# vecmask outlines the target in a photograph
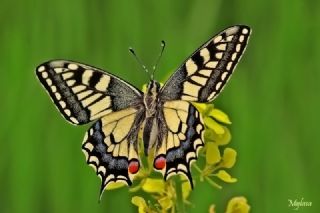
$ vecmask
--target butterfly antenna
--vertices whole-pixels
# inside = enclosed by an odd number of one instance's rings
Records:
[[[164,40],[162,40],[161,43],[161,50],[159,55],[154,66],[153,67],[153,71],[151,77],[152,81],[154,79],[154,75],[157,68],[160,60],[163,54],[166,44]]]
[[[146,67],[142,62],[139,57],[138,57],[133,49],[134,48],[129,47],[129,51],[131,52],[138,63],[142,68],[145,72],[149,74],[149,71]]]

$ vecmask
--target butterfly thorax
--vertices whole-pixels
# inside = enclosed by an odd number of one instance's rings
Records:
[[[148,155],[149,151],[153,148],[156,143],[158,132],[157,111],[158,105],[159,107],[158,100],[158,94],[160,89],[160,85],[158,81],[151,80],[148,85],[146,93],[144,94],[145,116],[145,122],[144,126],[143,135],[144,149],[145,155]]]
[[[146,93],[144,95],[144,104],[146,108],[146,118],[153,117],[157,111],[157,103],[158,95],[160,88],[160,83],[156,81],[152,80],[148,84]]]

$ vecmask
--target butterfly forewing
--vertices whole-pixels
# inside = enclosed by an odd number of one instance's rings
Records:
[[[48,92],[51,98],[63,116],[70,122],[74,124],[84,124],[97,119],[112,112],[138,105],[141,101],[142,93],[131,85],[111,74],[94,67],[75,62],[62,60],[57,60],[44,63],[38,66],[36,74],[40,81]]]
[[[172,100],[182,100],[198,102],[210,102],[219,94],[225,85],[244,51],[250,34],[250,28],[246,26],[239,26],[241,25],[228,28],[212,38],[191,55],[182,65],[170,78],[163,87],[161,93],[161,98],[163,101]]]

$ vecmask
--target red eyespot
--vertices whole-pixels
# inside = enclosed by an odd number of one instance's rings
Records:
[[[161,170],[165,168],[166,164],[166,158],[163,156],[158,156],[154,161],[154,168],[158,170]]]
[[[129,164],[128,169],[129,173],[134,174],[138,172],[140,166],[138,161],[136,160],[131,160]]]

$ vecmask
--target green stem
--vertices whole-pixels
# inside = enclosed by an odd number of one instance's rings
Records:
[[[184,213],[185,211],[182,190],[182,182],[179,176],[176,176],[175,178],[175,182],[176,198],[176,207],[177,211],[176,212],[180,213]]]
[[[194,163],[195,164],[192,164],[197,171],[201,174],[202,174],[202,170]]]
[[[205,177],[206,181],[211,185],[219,189],[221,189],[223,188],[208,177]]]

